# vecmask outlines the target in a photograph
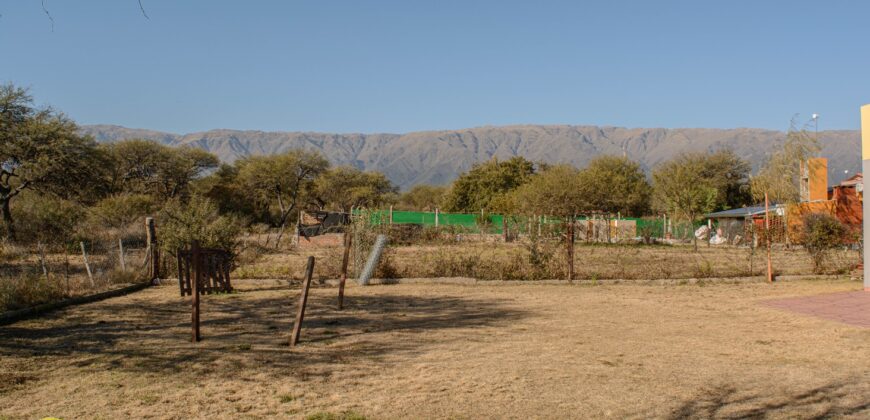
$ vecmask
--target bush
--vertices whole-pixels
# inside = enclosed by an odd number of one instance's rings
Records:
[[[109,197],[100,201],[91,208],[91,213],[88,219],[89,224],[96,226],[100,226],[118,229],[124,228],[139,221],[156,210],[158,206],[155,200],[152,196],[143,194],[126,194]]]
[[[201,247],[222,249],[234,256],[238,250],[238,238],[241,231],[241,224],[233,217],[220,215],[216,204],[207,198],[200,196],[194,196],[187,202],[177,200],[169,201],[158,215],[161,248],[173,256],[178,249],[187,248],[194,241],[199,241]]]
[[[17,230],[18,242],[32,244],[39,242],[46,243],[56,243],[66,240],[74,235],[76,225],[83,219],[85,213],[82,207],[70,201],[61,199],[48,195],[42,195],[32,192],[22,193],[13,203],[12,209],[14,224]]]
[[[824,266],[831,250],[843,245],[847,232],[845,225],[836,218],[828,214],[816,213],[804,215],[803,219],[802,240],[806,249],[812,258],[815,273],[822,273],[824,270]]]

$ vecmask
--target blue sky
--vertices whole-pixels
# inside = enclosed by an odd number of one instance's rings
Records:
[[[61,109],[82,124],[104,123],[177,132],[189,132],[217,128],[343,132],[397,132],[515,124],[580,124],[637,127],[753,127],[785,129],[794,114],[821,113],[819,129],[858,129],[860,104],[870,103],[870,45],[866,24],[870,1],[604,1],[592,2],[570,1],[199,1],[141,0],[150,19],[143,18],[136,0],[95,0],[83,2],[45,0],[54,28],[37,0],[0,0],[0,80],[30,87],[38,102]]]

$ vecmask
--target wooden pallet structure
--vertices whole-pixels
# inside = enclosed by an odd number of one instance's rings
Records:
[[[199,248],[196,253],[191,250],[178,250],[177,255],[178,274],[181,297],[192,295],[192,287],[191,278],[199,277],[198,288],[199,294],[227,293],[232,291],[230,272],[232,263],[231,256],[228,252],[219,249]],[[194,255],[198,255],[200,260],[198,266],[194,260]],[[197,276],[195,267],[201,267],[202,272]]]

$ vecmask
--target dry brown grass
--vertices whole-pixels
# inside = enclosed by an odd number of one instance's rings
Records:
[[[238,293],[203,298],[203,342],[189,343],[189,307],[173,286],[154,287],[132,295],[68,309],[43,318],[0,327],[0,418],[37,418],[50,415],[66,418],[251,418],[302,417],[317,413],[360,413],[372,418],[521,418],[634,417],[715,418],[738,417],[815,418],[825,416],[865,418],[870,414],[870,368],[867,363],[870,330],[784,312],[759,305],[766,299],[860,289],[860,282],[823,280],[764,284],[656,287],[652,286],[476,285],[405,285],[349,287],[346,311],[335,311],[335,288],[313,288],[300,348],[286,347],[299,288],[277,280],[237,281]]]
[[[575,250],[575,279],[598,280],[614,279],[629,280],[676,279],[759,276],[766,272],[766,252],[761,248],[752,253],[746,248],[701,246],[696,253],[690,245],[661,246],[629,245],[594,245],[578,244]],[[485,280],[527,280],[564,278],[566,255],[564,248],[558,243],[544,244],[550,260],[537,265],[530,262],[528,246],[520,243],[492,243],[468,242],[459,244],[397,246],[388,248],[380,274],[386,271],[400,278],[453,277],[470,277]],[[317,257],[320,265],[319,276],[323,278],[338,278],[341,253],[340,247],[321,246],[269,254],[247,259],[235,273],[236,278],[301,278],[306,256],[313,255]],[[814,274],[813,260],[803,249],[787,249],[780,247],[773,251],[773,265],[777,274],[790,275]],[[857,251],[833,251],[826,264],[827,272],[838,274],[848,273],[861,258]]]

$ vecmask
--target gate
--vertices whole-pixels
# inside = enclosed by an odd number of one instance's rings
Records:
[[[195,251],[191,250],[178,250],[177,255],[179,285],[181,296],[192,295],[191,278],[199,277],[198,288],[200,294],[208,294],[232,291],[230,272],[232,263],[230,254],[224,250],[216,249],[200,248]],[[201,273],[197,277],[196,272],[197,265],[194,259],[194,255],[198,255]]]

